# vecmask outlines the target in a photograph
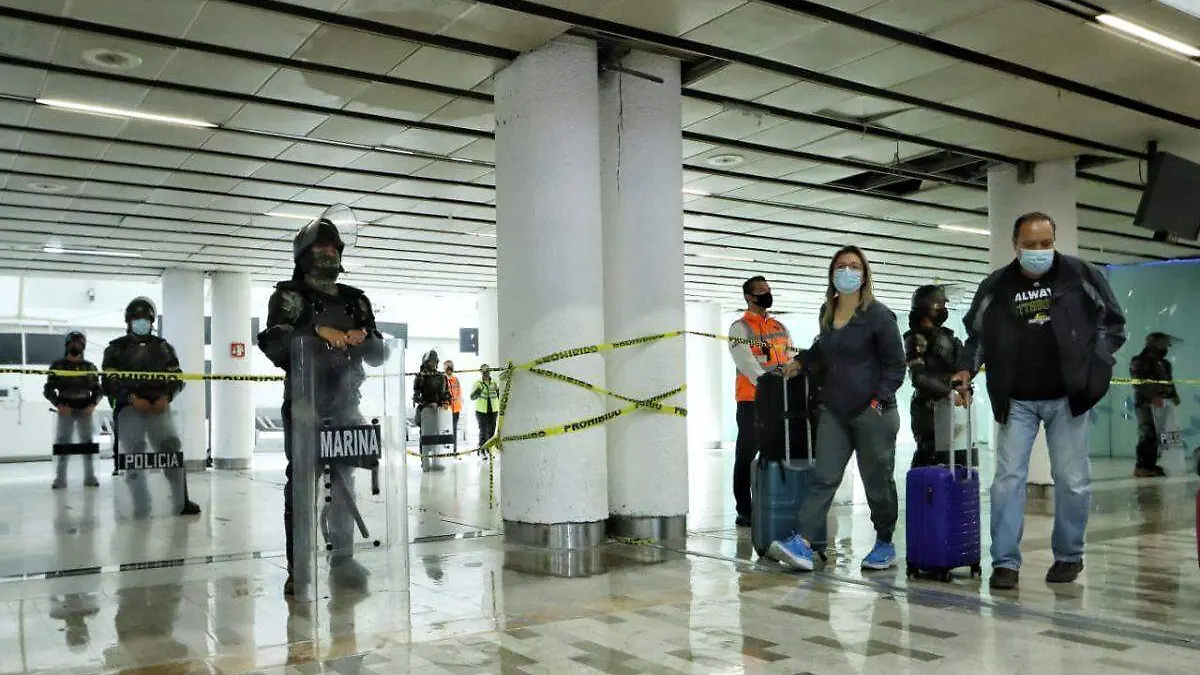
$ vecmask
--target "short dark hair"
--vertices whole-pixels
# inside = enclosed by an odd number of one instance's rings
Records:
[[[1045,221],[1051,225],[1052,231],[1056,234],[1057,227],[1055,221],[1048,215],[1042,212],[1035,211],[1019,216],[1015,221],[1013,226],[1012,239],[1014,243],[1018,240],[1020,230],[1022,226],[1029,223]]]
[[[767,281],[765,277],[760,275],[756,275],[746,280],[742,286],[744,295],[752,295],[752,290],[755,283]]]

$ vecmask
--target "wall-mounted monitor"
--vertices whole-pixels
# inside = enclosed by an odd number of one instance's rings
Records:
[[[1182,239],[1195,240],[1200,238],[1200,165],[1173,154],[1159,151],[1151,159],[1149,167],[1149,181],[1145,188],[1134,219],[1134,225],[1159,232],[1166,232]]]

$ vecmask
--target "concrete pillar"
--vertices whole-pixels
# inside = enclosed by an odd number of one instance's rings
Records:
[[[497,172],[499,359],[518,363],[559,351],[604,342],[597,51],[594,42],[568,37],[522,55],[495,77]],[[604,522],[608,516],[606,426],[599,425],[570,434],[515,443],[505,446],[500,458],[503,477],[502,512],[508,542],[593,552],[604,539]],[[526,373],[516,374],[503,429],[505,434],[519,434],[603,414],[605,399],[584,389]],[[556,362],[548,368],[602,386],[605,380],[604,358],[591,354]]]
[[[211,328],[212,366],[214,373],[239,375],[252,373],[252,354],[256,352],[251,331],[251,282],[249,272],[221,272],[212,275],[212,324]],[[253,385],[242,382],[219,382],[212,382],[212,428],[214,469],[244,469],[250,467],[254,443],[254,414]]]
[[[164,271],[162,278],[162,301],[159,311],[163,318],[162,335],[175,349],[183,371],[187,373],[203,373],[205,364],[204,347],[204,272],[180,269],[169,269]],[[205,468],[209,444],[204,382],[190,380],[171,405],[177,414],[185,461],[189,470],[201,470]]]
[[[621,66],[663,79],[661,84],[625,73],[607,71],[600,79],[601,182],[603,199],[604,317],[606,341],[611,343],[685,328],[683,223],[682,218],[682,172],[676,158],[682,154],[680,68],[678,59],[635,51],[622,59]],[[613,535],[656,540],[686,538],[686,516],[688,509],[687,418],[657,413],[639,412],[615,419],[608,426],[608,451],[610,530]],[[679,337],[615,351],[606,356],[606,378],[611,391],[645,399],[678,388],[686,383],[685,340]],[[662,402],[683,405],[687,397],[681,393]],[[628,405],[624,401],[609,399],[610,410]]]
[[[727,384],[723,377],[722,361],[727,355],[724,343],[713,339],[698,337],[688,337],[686,345],[688,432],[689,443],[692,447],[719,448],[723,437],[722,417],[724,413],[723,398]],[[686,326],[688,330],[722,335],[726,328],[721,323],[721,309],[719,304],[714,302],[686,304]]]
[[[479,332],[478,342],[480,363],[486,363],[493,367],[498,367],[499,355],[498,298],[497,291],[493,289],[485,289],[477,295],[478,328]]]
[[[1028,212],[1039,211],[1048,214],[1056,223],[1056,247],[1059,252],[1074,255],[1078,254],[1078,221],[1075,181],[1075,160],[1071,158],[1037,163],[1031,176],[1020,176],[1017,167],[1006,165],[992,167],[988,173],[988,199],[989,225],[991,233],[989,257],[992,269],[997,269],[1012,262],[1015,254],[1012,241],[1012,227],[1018,217]],[[1040,429],[1034,445],[1029,465],[1028,484],[1044,486],[1053,484],[1044,429]],[[991,448],[996,448],[994,430]]]

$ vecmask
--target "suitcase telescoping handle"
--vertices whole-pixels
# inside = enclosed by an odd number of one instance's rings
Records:
[[[973,408],[974,402],[972,398],[965,407],[966,417],[966,437],[967,441],[966,456],[968,477],[972,466],[978,465],[977,446],[975,440],[973,428]],[[949,396],[950,411],[953,411],[957,389],[963,385],[962,380],[955,379],[950,382],[953,389]],[[950,467],[952,475],[956,475],[955,471],[957,450],[951,440],[950,452]],[[953,414],[950,419],[953,420]]]
[[[785,457],[785,465],[791,465],[791,440],[790,436],[792,413],[789,400],[787,379],[783,375],[781,366],[775,370],[781,379],[783,392],[782,396],[783,410]],[[807,407],[805,413],[805,427],[808,431],[808,460],[810,468],[815,464],[814,450],[815,438],[812,432],[811,420],[807,417]],[[808,378],[803,373],[798,376]],[[807,380],[805,389],[807,393]]]

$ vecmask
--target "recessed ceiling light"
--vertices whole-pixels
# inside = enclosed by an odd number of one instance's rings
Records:
[[[26,187],[31,190],[44,193],[59,193],[64,191],[68,188],[66,185],[58,183],[42,181],[26,182]]]
[[[135,119],[196,128],[216,128],[217,124],[205,121],[131,110],[56,99],[38,98],[36,103],[52,108],[74,112],[112,117]]]
[[[746,157],[736,154],[723,154],[711,157],[705,160],[708,165],[721,167],[734,166],[743,163]]]
[[[984,236],[990,236],[990,231],[984,229],[961,226],[949,225],[937,225],[938,229],[949,231],[972,234]]]
[[[69,249],[56,246],[46,246],[42,248],[43,253],[109,257],[128,258],[141,258],[141,253],[117,251],[99,250]]]
[[[120,50],[108,48],[94,48],[86,50],[82,53],[83,60],[90,64],[105,68],[117,70],[130,70],[140,66],[143,62],[142,57],[132,53]]]
[[[1100,14],[1095,19],[1100,23],[1127,34],[1192,58],[1200,58],[1200,49],[1169,37],[1155,31],[1133,23],[1110,14]]]

